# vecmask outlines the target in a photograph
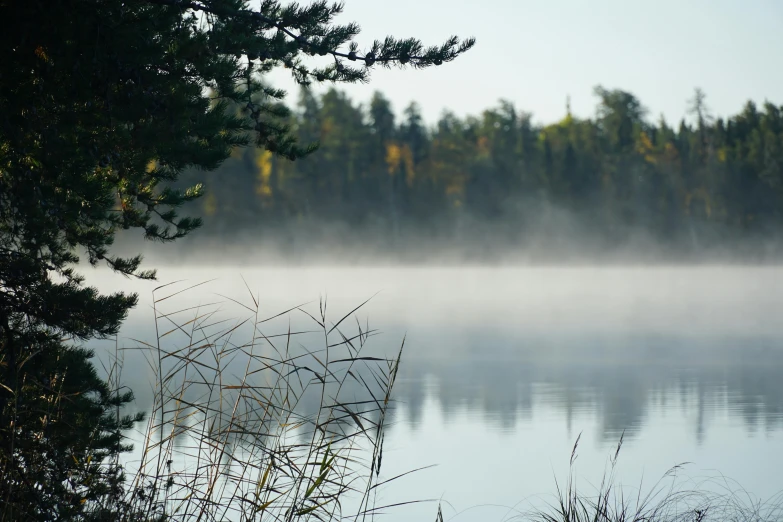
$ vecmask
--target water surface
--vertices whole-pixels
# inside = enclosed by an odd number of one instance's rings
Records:
[[[183,279],[193,282],[218,279],[185,294],[188,305],[226,300],[226,314],[242,315],[243,310],[224,298],[250,302],[243,278],[260,299],[262,314],[270,315],[308,301],[317,311],[319,297],[326,297],[330,317],[337,319],[379,291],[355,316],[384,333],[371,339],[376,349],[392,355],[406,337],[402,370],[394,393],[398,402],[387,438],[384,474],[389,476],[433,463],[438,466],[410,475],[379,492],[378,504],[425,498],[443,499],[446,520],[500,520],[552,497],[555,478],[565,477],[575,439],[581,433],[576,472],[586,489],[599,481],[620,436],[625,435],[617,472],[620,482],[637,487],[641,480],[650,487],[669,467],[688,461],[685,473],[694,478],[726,476],[763,499],[783,489],[779,471],[783,464],[783,269],[746,267],[566,268],[190,268],[163,266],[158,273],[162,282]],[[90,277],[103,289],[134,288],[142,302],[127,320],[120,343],[131,344],[130,337],[154,338],[150,293],[157,284],[132,282],[100,272]],[[150,407],[149,372],[142,358],[128,356],[124,378],[137,394],[137,407]],[[431,503],[397,509],[392,519],[432,519],[435,507]]]

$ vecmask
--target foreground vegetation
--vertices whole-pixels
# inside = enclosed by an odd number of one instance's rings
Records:
[[[155,270],[143,270],[138,252],[120,257],[112,247],[118,230],[131,230],[149,240],[167,243],[181,238],[200,226],[200,220],[179,216],[180,207],[204,194],[199,182],[180,190],[172,185],[185,169],[213,170],[237,147],[253,145],[293,161],[314,151],[314,144],[299,145],[286,123],[289,112],[281,103],[286,93],[262,85],[261,75],[277,67],[286,67],[297,83],[366,81],[374,67],[432,67],[451,62],[475,43],[454,37],[429,48],[416,38],[387,38],[359,48],[357,24],[338,25],[333,21],[343,8],[320,0],[303,6],[268,0],[252,4],[244,0],[77,0],[56,2],[37,0],[27,2],[0,1],[0,115],[0,441],[0,521],[106,519],[90,506],[120,495],[122,476],[114,467],[107,473],[101,462],[127,451],[118,434],[136,419],[115,414],[132,400],[131,392],[116,393],[98,376],[87,352],[78,347],[86,340],[113,337],[138,298],[134,293],[102,295],[76,271],[80,253],[93,265],[104,263],[121,275],[154,280]],[[297,485],[291,513],[305,508]],[[326,450],[314,445],[311,457]],[[241,113],[229,113],[228,107],[242,107]]]
[[[141,442],[140,459],[105,460],[103,466],[116,474],[121,469],[132,470],[118,494],[88,498],[87,512],[103,520],[338,520],[350,515],[363,519],[383,507],[374,505],[375,489],[390,480],[381,480],[385,421],[402,350],[391,360],[373,354],[367,342],[376,332],[356,322],[353,313],[330,322],[324,300],[314,316],[301,306],[271,317],[261,317],[257,297],[248,292],[245,302],[236,301],[250,316],[233,322],[217,315],[219,305],[191,306],[183,284],[157,288],[153,296],[156,338],[150,342],[139,339],[133,350],[140,350],[151,364],[154,396],[146,426],[136,438]],[[314,329],[291,331],[291,314],[304,314]],[[111,378],[119,387],[124,349],[116,350]],[[302,346],[308,339],[320,343],[320,348],[312,351]],[[185,309],[173,309],[172,298],[178,296]]]
[[[570,472],[566,483],[562,485],[556,482],[556,500],[545,508],[524,515],[519,518],[541,522],[736,522],[771,522],[783,519],[783,492],[764,502],[757,501],[746,491],[725,477],[706,480],[696,483],[685,476],[682,465],[673,466],[656,484],[647,490],[619,486],[616,481],[615,471],[623,442],[622,436],[609,460],[608,467],[597,487],[587,492],[578,488],[574,471],[581,434],[577,439],[572,450],[570,462]]]

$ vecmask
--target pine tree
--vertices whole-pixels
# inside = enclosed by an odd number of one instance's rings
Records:
[[[129,309],[138,302],[135,294],[100,295],[75,270],[80,250],[92,266],[102,262],[126,276],[152,280],[156,272],[141,269],[142,256],[124,258],[111,254],[115,233],[122,229],[139,229],[149,241],[171,242],[199,227],[200,220],[179,216],[180,207],[205,193],[202,184],[176,190],[172,185],[186,169],[213,170],[237,147],[254,145],[292,161],[309,154],[315,146],[297,143],[288,126],[289,110],[280,103],[286,93],[264,85],[261,75],[281,65],[302,85],[318,82],[352,83],[366,81],[374,67],[406,66],[423,68],[449,62],[473,46],[473,40],[459,41],[455,36],[440,46],[426,47],[418,40],[387,38],[359,51],[357,24],[337,25],[332,21],[342,8],[319,0],[305,6],[262,0],[256,9],[246,0],[34,0],[0,2],[0,57],[0,327],[0,520],[71,519],[96,505],[90,500],[111,481],[95,479],[88,491],[71,479],[90,470],[83,464],[89,452],[92,465],[120,447],[118,432],[134,419],[109,417],[107,413],[130,400],[130,395],[113,396],[95,374],[87,353],[76,347],[82,340],[115,336]]]

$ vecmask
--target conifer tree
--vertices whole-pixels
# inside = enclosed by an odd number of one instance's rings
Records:
[[[120,448],[117,432],[134,420],[107,416],[114,408],[130,401],[130,395],[112,395],[94,372],[88,356],[76,346],[85,339],[113,337],[138,297],[132,293],[104,295],[86,285],[76,270],[80,252],[93,265],[104,263],[125,276],[152,280],[156,272],[141,269],[142,256],[125,258],[114,255],[111,249],[117,230],[138,228],[148,240],[174,242],[198,227],[201,221],[179,216],[180,207],[204,194],[200,184],[177,191],[171,185],[185,169],[215,170],[235,147],[253,145],[294,161],[313,151],[315,146],[297,143],[286,124],[290,112],[280,102],[286,94],[263,83],[263,74],[284,66],[299,84],[365,82],[374,67],[429,67],[449,62],[473,46],[473,39],[461,41],[454,37],[439,46],[426,47],[417,39],[387,38],[362,47],[358,42],[359,26],[333,23],[343,6],[319,1],[302,6],[267,0],[252,4],[245,0],[4,0],[0,2],[0,176],[0,519],[70,519],[91,505],[88,494],[72,479],[87,470],[82,464],[87,453],[97,460]]]

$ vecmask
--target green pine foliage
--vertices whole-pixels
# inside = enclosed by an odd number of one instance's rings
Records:
[[[90,519],[91,514],[114,512],[124,498],[124,475],[113,457],[131,449],[121,435],[144,417],[140,414],[126,415],[119,410],[134,398],[130,391],[119,392],[112,389],[91,363],[92,352],[62,343],[60,339],[35,330],[15,338],[24,348],[25,360],[20,363],[22,376],[14,391],[14,409],[2,413],[5,422],[13,415],[14,430],[4,426],[4,450],[2,466],[2,518],[9,520],[71,520]]]
[[[473,40],[450,39],[441,45],[426,48],[419,40],[387,38],[360,49],[357,24],[337,25],[333,21],[342,8],[320,0],[304,6],[264,0],[254,5],[244,0],[33,0],[23,2],[0,0],[0,220],[0,520],[78,519],[94,506],[93,497],[117,486],[117,478],[95,476],[86,459],[94,465],[122,449],[118,433],[132,421],[116,412],[133,398],[130,394],[113,395],[94,371],[89,354],[77,348],[82,340],[114,336],[138,296],[120,293],[102,295],[74,271],[81,256],[93,265],[104,263],[123,275],[152,280],[156,272],[141,269],[141,256],[120,257],[112,252],[115,235],[122,230],[137,231],[147,239],[162,242],[178,240],[200,226],[200,220],[180,216],[180,208],[205,193],[199,182],[175,189],[175,181],[187,169],[203,172],[217,168],[238,147],[251,145],[292,162],[315,150],[309,142],[300,145],[289,126],[290,112],[281,102],[286,93],[263,85],[262,75],[276,67],[286,67],[298,82],[366,82],[373,67],[407,66],[421,68],[448,63],[473,45]]]

